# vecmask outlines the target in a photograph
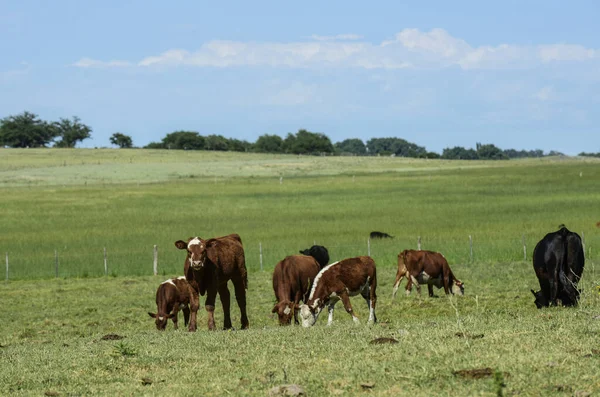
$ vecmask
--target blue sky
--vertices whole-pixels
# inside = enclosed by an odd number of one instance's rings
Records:
[[[109,137],[116,131],[132,136],[136,147],[160,140],[168,133],[184,129],[252,141],[262,134],[284,135],[302,128],[327,134],[334,143],[347,138],[399,137],[439,153],[448,146],[475,147],[476,142],[497,144],[500,148],[558,150],[568,154],[600,151],[600,1],[391,1],[306,1],[302,2],[250,1],[237,2],[165,1],[0,0],[0,118],[30,110],[46,120],[77,116],[93,128],[92,138],[83,142],[80,147],[109,147]]]

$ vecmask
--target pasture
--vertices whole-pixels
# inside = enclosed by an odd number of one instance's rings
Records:
[[[323,157],[171,151],[87,149],[5,150],[0,150],[0,254],[9,258],[9,281],[0,284],[0,298],[4,307],[0,330],[0,393],[15,395],[267,395],[274,386],[297,383],[310,395],[498,395],[587,395],[600,392],[600,307],[596,269],[600,239],[595,223],[600,221],[600,160],[551,158],[496,162],[423,160],[393,158]],[[213,237],[235,232],[242,236],[249,273],[248,308],[251,329],[247,331],[207,332],[202,297],[198,332],[174,331],[170,322],[165,333],[157,332],[146,312],[155,310],[154,294],[160,281],[182,273],[184,255],[172,243],[191,236]],[[367,307],[359,297],[351,300],[363,324],[356,327],[338,302],[333,327],[325,327],[326,313],[312,329],[277,327],[270,273],[277,261],[315,243],[327,246],[332,260],[371,253],[378,267],[378,325],[366,326]],[[529,288],[539,288],[530,262],[534,244],[562,223],[584,237],[587,255],[581,304],[576,309],[555,308],[536,310]],[[439,298],[403,294],[404,282],[395,300],[390,299],[398,251],[416,247],[420,236],[422,248],[444,252],[456,276],[465,283],[466,296],[446,298],[438,289]],[[394,240],[366,241],[373,229],[395,235]],[[159,276],[152,276],[153,246],[158,246]],[[395,344],[370,344],[379,337],[394,338]],[[239,326],[239,312],[232,302],[233,326]],[[218,327],[223,325],[219,301],[215,314]],[[104,276],[103,251],[106,247],[108,276]],[[480,372],[455,372],[488,368]]]

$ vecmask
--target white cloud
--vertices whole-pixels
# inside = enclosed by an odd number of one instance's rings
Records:
[[[123,67],[135,64],[140,67],[161,66],[231,67],[250,66],[260,66],[302,68],[325,68],[400,69],[404,68],[427,69],[436,69],[450,67],[458,67],[465,70],[478,69],[525,69],[538,67],[546,63],[568,61],[583,62],[600,59],[600,50],[590,49],[580,45],[569,45],[563,44],[532,46],[523,46],[506,44],[474,47],[462,39],[454,37],[442,29],[434,29],[428,32],[423,32],[417,29],[405,29],[391,39],[377,44],[357,40],[363,38],[355,34],[344,34],[333,36],[311,35],[312,41],[304,41],[284,43],[266,42],[247,42],[215,40],[204,43],[196,52],[183,49],[171,49],[157,55],[148,56],[137,62],[121,61],[101,61],[88,58],[83,58],[72,65],[79,67]]]
[[[70,66],[85,68],[101,68],[122,67],[131,66],[131,63],[127,61],[111,60],[113,61],[102,61],[96,60],[89,58],[82,58]]]

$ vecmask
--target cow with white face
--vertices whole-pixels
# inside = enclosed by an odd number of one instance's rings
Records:
[[[316,275],[307,303],[298,307],[303,327],[309,327],[314,325],[322,309],[327,305],[329,314],[328,325],[332,325],[334,306],[341,299],[345,309],[357,324],[359,320],[353,310],[349,298],[359,294],[365,299],[369,308],[369,324],[377,321],[375,313],[377,279],[375,262],[368,255],[354,258],[349,258],[326,266]]]
[[[278,303],[273,307],[272,312],[278,314],[280,325],[289,325],[293,316],[296,324],[298,324],[297,312],[296,307],[301,299],[306,302],[313,281],[317,275],[320,269],[319,263],[314,257],[305,255],[293,255],[285,258],[276,264],[273,275],[273,289]]]
[[[187,254],[184,265],[184,273],[186,278],[197,292],[202,296],[206,293],[206,300],[205,307],[208,313],[208,328],[211,330],[215,329],[214,318],[215,300],[218,292],[223,307],[224,317],[224,329],[231,329],[232,325],[230,313],[230,294],[227,284],[230,279],[233,283],[236,299],[240,309],[241,321],[241,329],[247,329],[249,325],[246,308],[247,271],[245,265],[245,254],[240,236],[236,234],[232,234],[225,236],[205,240],[198,237],[191,237],[187,241],[179,240],[175,242],[176,248],[186,250]],[[196,318],[192,315],[191,324],[196,325]]]

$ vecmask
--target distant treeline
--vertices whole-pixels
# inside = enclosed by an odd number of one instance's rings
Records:
[[[199,150],[322,155],[385,156],[474,160],[500,160],[512,158],[537,157],[563,155],[559,152],[551,151],[546,154],[541,150],[530,150],[501,149],[492,144],[477,143],[475,149],[458,146],[444,149],[441,155],[435,152],[426,151],[426,148],[397,137],[371,138],[366,143],[357,138],[347,139],[333,144],[327,135],[301,129],[295,133],[288,133],[284,139],[278,135],[263,134],[253,143],[244,140],[232,139],[219,135],[202,135],[195,131],[177,131],[169,133],[159,142],[152,142],[143,147],[151,149]],[[35,114],[26,111],[18,115],[12,115],[0,120],[0,147],[74,147],[79,142],[91,138],[92,128],[80,122],[78,116],[71,119],[61,119],[57,122],[49,122],[42,120]],[[116,131],[110,138],[110,144],[123,148],[134,148],[132,136]],[[600,153],[580,153],[581,156],[600,157]]]

